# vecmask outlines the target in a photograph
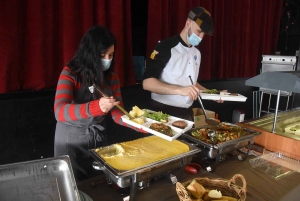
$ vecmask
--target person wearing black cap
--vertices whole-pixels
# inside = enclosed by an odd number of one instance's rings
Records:
[[[143,80],[143,89],[151,92],[150,106],[153,111],[161,111],[170,115],[193,121],[192,105],[194,100],[196,100],[201,90],[205,90],[205,87],[202,86],[197,82],[201,59],[201,53],[196,47],[203,39],[205,35],[213,35],[214,31],[212,18],[210,13],[204,7],[196,7],[190,11],[184,27],[180,34],[162,41],[158,43],[149,58],[148,58]],[[190,75],[194,84],[191,84]]]

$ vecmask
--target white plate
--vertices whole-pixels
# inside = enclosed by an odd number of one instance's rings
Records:
[[[173,116],[169,116],[168,121],[167,123],[164,123],[166,125],[170,127],[171,127],[173,136],[168,136],[164,134],[151,129],[150,127],[152,123],[162,123],[152,119],[148,118],[145,117],[145,123],[143,124],[139,124],[130,120],[127,115],[124,115],[121,117],[123,121],[124,122],[135,127],[140,129],[140,128],[150,133],[160,137],[169,141],[172,141],[177,138],[188,130],[192,128],[194,123],[194,122],[179,118]],[[186,121],[187,125],[184,129],[182,129],[172,126],[172,123],[178,120]],[[153,112],[155,111],[149,110],[146,111]]]
[[[202,99],[215,100],[233,101],[243,102],[247,101],[245,100],[248,98],[239,94],[237,96],[231,95],[229,94],[231,93],[225,93],[221,95],[220,94],[216,94],[202,93],[201,91],[200,95]]]

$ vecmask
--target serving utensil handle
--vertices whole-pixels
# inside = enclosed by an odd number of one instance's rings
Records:
[[[202,101],[200,95],[198,95],[198,100],[200,104],[203,111],[203,113],[205,117],[205,119],[208,119],[205,109],[202,103]],[[191,76],[189,76],[189,78],[192,84],[193,84],[193,82]]]
[[[131,116],[122,106],[118,105],[115,106],[119,108],[117,109],[119,109],[126,115],[131,119],[135,118]],[[97,90],[103,97],[108,97],[108,95],[107,95],[103,92],[94,84],[93,83],[93,88]]]
[[[133,119],[135,118],[131,116],[122,106],[118,105],[116,105],[121,111],[131,119]]]

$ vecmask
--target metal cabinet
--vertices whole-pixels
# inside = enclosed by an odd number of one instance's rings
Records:
[[[297,61],[296,56],[271,55],[262,55],[262,62],[261,73],[275,71],[295,71],[296,69],[296,63]],[[274,112],[275,109],[271,107],[272,100],[272,96],[276,98],[278,90],[270,89],[263,86],[259,88],[259,106],[258,117],[260,117],[261,113],[265,113],[270,114],[268,113]],[[280,96],[285,97],[284,100],[286,101],[285,106],[285,110],[289,110],[288,109],[290,98],[292,96],[292,92],[290,91],[281,90],[280,92]],[[268,101],[268,103],[266,108],[262,108],[263,99],[267,94]]]

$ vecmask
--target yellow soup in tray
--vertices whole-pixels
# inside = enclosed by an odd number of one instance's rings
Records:
[[[172,141],[168,141],[159,137],[155,136],[148,137],[142,138],[135,140],[116,144],[106,147],[99,148],[95,150],[100,157],[104,160],[112,167],[118,170],[130,170],[145,166],[161,160],[162,160],[185,153],[189,151],[189,147],[185,144],[177,140]]]

